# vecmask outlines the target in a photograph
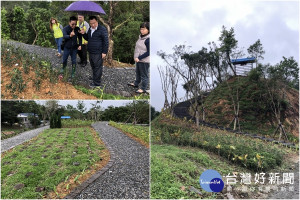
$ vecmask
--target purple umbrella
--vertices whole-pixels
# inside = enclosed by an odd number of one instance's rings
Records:
[[[74,2],[68,6],[65,10],[66,11],[73,12],[77,12],[79,14],[95,15],[102,14],[106,14],[102,7],[99,5],[93,2],[87,1],[76,1],[78,2]]]

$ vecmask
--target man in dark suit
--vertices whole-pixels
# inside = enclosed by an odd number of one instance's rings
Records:
[[[72,62],[72,71],[70,80],[72,81],[75,75],[76,67],[76,61],[77,49],[80,50],[81,50],[82,41],[82,37],[80,33],[79,32],[80,28],[76,27],[77,19],[75,16],[71,16],[69,21],[69,25],[63,28],[63,37],[65,41],[63,57],[63,67],[61,73],[65,74],[65,70],[67,65],[67,61],[70,54]],[[77,37],[79,40],[79,46],[77,43]]]
[[[102,73],[103,67],[103,60],[105,57],[108,51],[108,44],[109,46],[108,38],[108,34],[106,28],[103,26],[99,25],[96,16],[91,16],[90,15],[89,20],[90,27],[87,33],[85,33],[82,29],[80,32],[82,35],[84,39],[88,41],[88,44],[87,49],[89,53],[89,58],[93,73],[92,77],[93,81],[90,85],[91,88],[95,87],[100,86],[101,82]]]

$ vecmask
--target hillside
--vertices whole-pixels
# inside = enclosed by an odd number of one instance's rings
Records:
[[[216,88],[205,98],[204,103],[206,113],[206,117],[205,121],[227,127],[234,118],[234,114],[233,105],[230,94],[231,92],[235,97],[237,89],[239,90],[240,108],[239,116],[241,129],[243,130],[265,135],[273,135],[276,128],[277,124],[272,112],[271,105],[266,89],[264,80],[260,80],[259,82],[252,81],[247,77],[239,77],[228,80],[228,84],[224,82]],[[283,124],[288,134],[299,138],[299,131],[298,127],[299,121],[299,91],[289,87],[287,87],[284,91],[286,95],[285,100],[287,107],[285,113],[285,119]]]

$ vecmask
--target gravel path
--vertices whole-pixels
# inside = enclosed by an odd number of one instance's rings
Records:
[[[6,139],[1,141],[1,153],[6,151],[29,140],[33,138],[46,129],[50,128],[50,126],[46,126],[32,130],[24,132],[18,135],[11,138]]]
[[[103,70],[102,81],[102,86],[106,85],[104,92],[127,97],[131,97],[135,95],[135,88],[127,86],[127,83],[135,81],[135,67],[111,68],[103,66]],[[51,62],[52,67],[59,69],[61,68],[62,58],[58,58],[55,54],[57,49],[48,48],[34,45],[30,45],[14,41],[8,41],[8,43],[16,47],[20,47],[31,53],[33,56],[41,58]],[[86,67],[83,68],[77,65],[76,75],[78,79],[78,84],[87,88],[90,82],[89,77],[91,76],[92,72],[89,62]],[[71,60],[69,56],[68,63],[68,67],[71,71]],[[81,60],[77,55],[77,61]]]
[[[114,161],[113,166],[91,184],[76,197],[79,199],[149,199],[149,149],[148,149],[125,135],[115,128],[109,126],[107,122],[98,122],[93,125],[94,129],[99,133],[101,138],[107,146],[111,147],[114,153]]]

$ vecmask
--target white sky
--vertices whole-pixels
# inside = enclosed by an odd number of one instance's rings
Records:
[[[276,64],[282,60],[282,56],[288,57],[293,56],[299,64],[299,1],[274,1],[244,0],[197,0],[195,1],[151,1],[151,7],[150,11],[151,39],[151,105],[160,110],[163,106],[164,100],[157,68],[158,65],[164,65],[163,61],[157,56],[157,51],[162,50],[168,54],[172,52],[172,48],[176,45],[185,44],[192,47],[192,49],[195,53],[203,47],[208,47],[207,43],[213,41],[217,42],[223,25],[229,30],[233,26],[239,47],[244,47],[246,53],[247,48],[260,38],[265,51],[264,59],[262,63]],[[179,97],[183,97],[184,93],[180,83],[178,91]]]
[[[125,106],[127,104],[132,102],[132,100],[103,100],[103,102],[99,105],[104,109],[105,109],[109,106],[119,107],[121,106]],[[69,104],[76,108],[78,101],[79,100],[58,100],[58,104],[63,106],[67,106]],[[89,111],[91,107],[92,109],[92,104],[96,103],[96,100],[83,100],[84,103],[86,108],[87,108],[86,111]],[[46,100],[36,100],[37,103],[45,106]]]

